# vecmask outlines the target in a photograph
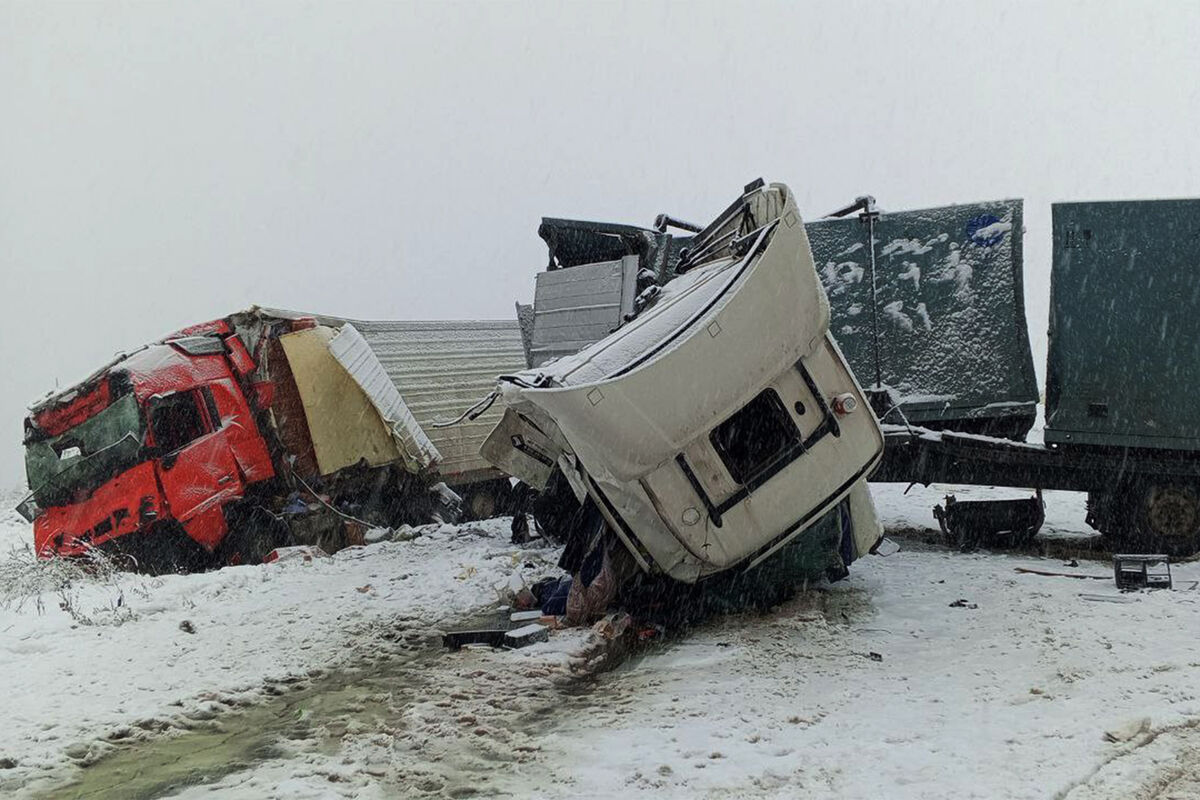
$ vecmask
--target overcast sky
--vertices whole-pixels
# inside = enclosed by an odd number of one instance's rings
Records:
[[[1026,295],[1039,377],[1044,370],[1049,261],[1049,205],[1052,201],[1200,195],[1200,3],[854,3],[674,4],[70,3],[0,1],[0,331],[4,366],[0,406],[0,489],[23,479],[19,436],[26,405],[47,391],[77,381],[116,353],[182,326],[256,303],[366,318],[510,318],[515,300],[528,300],[546,252],[535,231],[542,214],[650,223],[659,211],[705,222],[756,176],[790,183],[806,216],[819,216],[866,192],[892,210],[1005,197],[1026,199]]]

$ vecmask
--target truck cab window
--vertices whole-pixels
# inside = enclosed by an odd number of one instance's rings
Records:
[[[752,477],[767,467],[793,445],[802,441],[800,432],[774,389],[767,389],[755,397],[741,409],[713,430],[709,438],[733,479],[743,485]]]
[[[181,392],[156,400],[152,406],[150,423],[155,442],[162,453],[174,452],[206,433],[204,421],[197,403],[194,392]]]

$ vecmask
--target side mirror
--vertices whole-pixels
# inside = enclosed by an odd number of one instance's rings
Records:
[[[162,457],[162,464],[164,469],[169,470],[173,468],[178,458],[178,452],[173,452]]]
[[[32,523],[41,512],[31,492],[14,508],[27,522]]]

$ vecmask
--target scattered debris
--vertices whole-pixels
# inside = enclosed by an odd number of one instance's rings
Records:
[[[1149,717],[1144,717],[1139,719],[1131,720],[1104,731],[1103,736],[1104,740],[1113,743],[1120,743],[1128,741],[1143,733],[1148,732],[1151,726],[1151,721]]]
[[[535,621],[539,619],[543,616],[543,612],[539,609],[522,611],[515,611],[510,614],[510,621],[517,622],[524,622]]]
[[[964,599],[959,599],[949,604],[949,607],[954,608],[958,608],[977,609],[978,605],[975,603],[970,603]]]
[[[414,540],[422,535],[421,531],[407,524],[403,524],[394,529],[392,540],[402,542]]]
[[[195,634],[195,628],[193,624],[190,620],[183,620],[178,626],[180,630],[188,634]]]
[[[483,629],[481,630],[453,631],[443,634],[443,645],[453,650],[457,650],[464,646],[474,644],[484,644],[494,647],[501,647],[504,643],[508,629]]]
[[[1101,595],[1082,593],[1078,596],[1084,600],[1096,602],[1121,603],[1130,603],[1137,602],[1135,598],[1124,595]]]
[[[368,544],[372,544],[385,541],[392,541],[397,533],[393,529],[385,527],[369,529],[363,536],[364,542]]]
[[[633,621],[630,615],[624,612],[614,612],[606,615],[592,626],[592,630],[606,639],[612,640],[624,636],[630,631]]]
[[[878,542],[870,551],[872,554],[884,557],[888,557],[895,554],[901,550],[900,544],[887,537],[883,537]]]
[[[546,627],[536,623],[532,623],[506,632],[504,638],[504,645],[513,648],[523,647],[534,643],[548,641],[549,631]]]
[[[965,551],[972,550],[981,545],[1022,546],[1031,542],[1044,521],[1044,505],[1040,489],[1034,497],[1002,500],[975,500],[961,501],[951,494],[945,497],[945,506],[934,506],[934,515],[947,541]]]
[[[582,660],[577,669],[584,673],[592,674],[609,670],[624,662],[630,652],[654,637],[645,635],[647,628],[638,629],[630,615],[624,612],[610,612],[593,624],[588,645],[580,653]]]
[[[275,548],[263,559],[264,563],[273,563],[291,561],[311,562],[315,558],[326,558],[330,555],[319,547],[303,545]]]
[[[559,579],[550,578],[535,585],[534,590],[535,601],[540,603],[540,609],[543,614],[554,616],[562,616],[566,614],[567,600],[574,580],[568,576]]]
[[[1046,571],[1022,567],[1018,567],[1013,570],[1018,573],[1052,577],[1064,577],[1078,579],[1108,580],[1108,576],[1103,576]]]
[[[1139,589],[1171,589],[1172,581],[1169,556],[1162,554],[1114,554],[1113,559],[1114,577],[1117,588],[1123,591],[1131,591]]]
[[[457,650],[470,645],[485,645],[492,647],[520,648],[534,643],[548,641],[549,627],[538,623],[532,623],[518,628],[495,628],[445,632],[442,638],[443,646],[453,650]]]

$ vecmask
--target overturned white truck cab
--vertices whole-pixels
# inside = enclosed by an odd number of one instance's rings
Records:
[[[870,550],[881,534],[864,480],[882,457],[883,439],[879,425],[829,331],[830,310],[792,194],[785,185],[757,183],[693,239],[675,277],[641,294],[638,311],[608,336],[576,352],[498,381],[506,415],[483,448],[483,455],[499,467],[541,489],[557,466],[582,504],[590,500],[642,570],[690,584],[732,568],[751,568],[800,538],[826,514],[841,506],[844,532],[836,546],[844,563]]]

